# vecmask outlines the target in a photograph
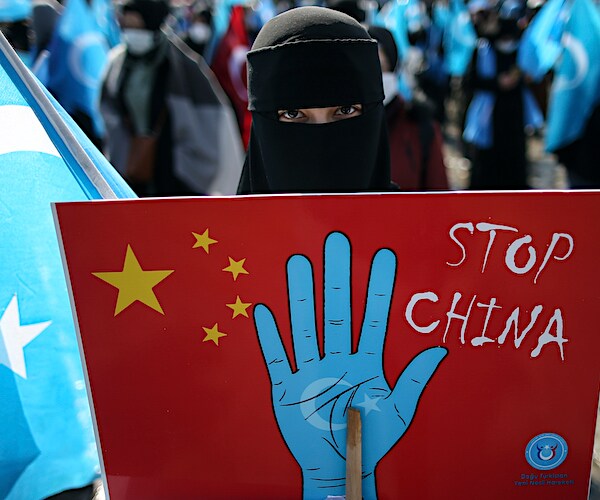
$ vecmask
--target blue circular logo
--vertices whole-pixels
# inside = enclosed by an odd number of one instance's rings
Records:
[[[525,451],[525,456],[528,463],[533,467],[539,470],[550,470],[559,466],[566,458],[568,451],[568,447],[566,442],[560,435],[552,433],[546,433],[535,436],[528,444]]]

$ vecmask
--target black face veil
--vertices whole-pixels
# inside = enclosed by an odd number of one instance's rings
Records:
[[[386,191],[390,189],[389,168],[389,154],[383,104],[383,92],[377,44],[360,24],[345,14],[319,7],[301,7],[276,16],[263,27],[248,55],[248,73],[249,105],[253,118],[249,148],[237,194],[300,192],[335,192]],[[277,111],[296,109],[352,105],[361,104],[363,108],[361,116],[324,124],[287,123],[278,121]]]

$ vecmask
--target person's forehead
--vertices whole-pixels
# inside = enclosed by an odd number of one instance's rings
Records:
[[[144,20],[142,16],[139,12],[130,10],[126,10],[120,14],[119,18],[119,22],[122,28],[141,29],[146,28]]]

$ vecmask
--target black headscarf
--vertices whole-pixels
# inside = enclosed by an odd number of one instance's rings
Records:
[[[158,31],[169,13],[169,6],[167,0],[128,0],[123,4],[122,9],[123,13],[128,11],[139,13],[144,21],[145,27],[147,30],[154,31]]]
[[[342,13],[319,7],[301,7],[276,16],[263,27],[248,54],[248,79],[249,105],[253,118],[249,147],[237,194],[300,192],[335,192],[386,191],[390,189],[389,152],[383,104],[383,91],[377,44],[357,21]],[[350,105],[363,104],[361,116],[324,124],[286,123],[278,121],[277,110],[283,110]]]
[[[377,26],[369,26],[368,31],[369,35],[378,42],[379,46],[385,54],[388,60],[392,72],[396,70],[399,63],[397,46],[391,32],[385,28]]]

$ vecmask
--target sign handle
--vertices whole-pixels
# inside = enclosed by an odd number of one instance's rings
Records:
[[[362,500],[362,435],[360,411],[354,408],[348,408],[347,434],[346,451],[346,500]]]

